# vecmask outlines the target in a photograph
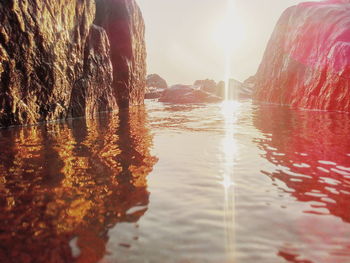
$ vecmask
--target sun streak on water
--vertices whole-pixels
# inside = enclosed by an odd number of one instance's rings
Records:
[[[224,189],[224,217],[225,229],[226,241],[225,239],[227,253],[229,261],[227,262],[235,262],[235,215],[234,210],[235,212],[234,169],[234,160],[237,153],[237,143],[234,138],[235,126],[239,106],[239,102],[235,101],[229,101],[227,100],[222,103],[221,108],[224,121],[224,126],[225,134],[222,142],[223,156],[223,160],[222,179],[221,183]]]

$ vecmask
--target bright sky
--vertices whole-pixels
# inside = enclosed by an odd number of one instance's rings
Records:
[[[227,6],[228,0],[137,0],[143,13],[146,25],[146,39],[148,55],[148,74],[156,73],[165,78],[170,85],[179,83],[186,84],[192,84],[195,80],[209,78],[217,81],[225,79],[227,51],[226,47],[228,42],[232,52],[230,61],[232,65],[229,76],[242,81],[255,74],[263,55],[265,48],[276,23],[283,11],[288,7],[304,1],[300,0],[231,0],[234,4],[230,21],[235,26],[225,27],[225,18],[228,10]]]

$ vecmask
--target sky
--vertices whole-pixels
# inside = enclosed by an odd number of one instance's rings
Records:
[[[288,7],[304,1],[298,0],[137,0],[144,17],[146,28],[147,62],[148,74],[157,73],[167,81],[169,85],[178,84],[190,84],[199,79],[213,79],[217,81],[232,78],[242,81],[255,74],[260,63],[268,41],[278,19],[284,10]],[[227,4],[231,1],[231,6]]]

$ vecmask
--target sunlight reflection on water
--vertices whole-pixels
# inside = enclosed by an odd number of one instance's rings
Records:
[[[106,114],[94,121],[78,119],[63,123],[0,130],[0,222],[0,262],[55,262],[127,263],[131,262],[180,263],[266,263],[279,262],[348,263],[350,256],[349,200],[350,194],[350,145],[348,133],[350,129],[350,114],[295,111],[281,106],[254,105],[250,101],[230,102],[206,105],[172,105],[151,101],[146,104],[147,112],[141,108],[115,115]]]
[[[226,251],[228,258],[229,262],[235,262],[235,193],[234,188],[235,184],[234,175],[234,160],[238,152],[238,146],[236,141],[234,137],[235,129],[238,113],[239,105],[239,101],[233,101],[227,100],[222,103],[221,108],[221,114],[223,115],[224,123],[224,129],[225,135],[222,140],[223,154],[223,176],[222,183],[224,190],[224,221],[225,225],[226,247]]]

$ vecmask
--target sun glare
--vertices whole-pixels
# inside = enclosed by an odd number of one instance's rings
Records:
[[[242,20],[239,15],[237,6],[235,4],[235,0],[226,0],[227,4],[226,11],[222,18],[218,23],[216,27],[213,32],[213,36],[214,42],[217,48],[220,49],[222,54],[224,58],[225,68],[224,77],[226,85],[225,94],[225,99],[228,100],[228,84],[231,77],[233,68],[232,61],[235,55],[241,47],[245,36],[245,29],[243,25]]]
[[[214,29],[213,34],[212,34],[215,45],[219,48],[225,52],[229,50],[232,52],[238,49],[245,37],[245,32],[244,27],[240,20],[239,16],[234,11],[233,4],[229,4],[229,8],[226,15],[219,21]]]
[[[222,141],[223,153],[223,168],[222,179],[221,184],[223,185],[224,195],[224,214],[225,232],[226,238],[225,243],[227,254],[229,258],[229,262],[235,262],[235,195],[234,186],[235,188],[234,173],[235,158],[237,154],[237,142],[234,137],[235,129],[235,122],[236,124],[239,108],[239,102],[235,101],[229,101],[227,100],[222,103],[221,108],[222,115],[224,122],[224,128],[225,134]]]

